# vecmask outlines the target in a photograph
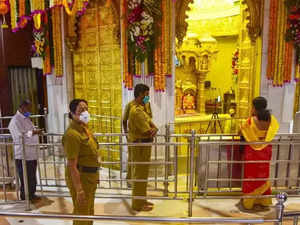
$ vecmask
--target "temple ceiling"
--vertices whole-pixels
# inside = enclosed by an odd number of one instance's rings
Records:
[[[239,4],[234,0],[181,0],[177,0],[175,8],[176,8],[176,37],[179,43],[181,43],[186,35],[188,28],[188,21],[196,20],[201,18],[201,11],[202,13],[202,18],[208,18],[214,14],[214,16],[222,15],[222,11],[227,13],[227,16],[235,16],[239,8]],[[242,3],[247,5],[246,11],[248,11],[248,22],[247,26],[251,40],[254,42],[261,32],[262,26],[261,17],[262,19],[262,0],[243,0]],[[197,10],[193,9],[192,3],[197,3],[194,5],[198,8]],[[199,7],[196,6],[199,5]]]

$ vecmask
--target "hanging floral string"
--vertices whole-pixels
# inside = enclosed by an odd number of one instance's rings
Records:
[[[129,51],[133,52],[136,59],[140,62],[144,62],[146,57],[149,56],[151,51],[154,47],[155,42],[154,39],[154,16],[152,13],[151,8],[146,8],[142,0],[129,0],[128,3],[129,14],[128,15],[128,39]]]
[[[291,73],[292,73],[290,65],[292,64],[292,50],[290,46],[285,43],[285,32],[288,28],[287,17],[287,10],[283,2],[275,0],[271,0],[270,5],[270,12],[269,19],[270,23],[269,28],[268,58],[267,78],[272,81],[273,86],[277,87],[281,87],[287,82],[291,82]]]
[[[128,31],[126,40],[127,44],[124,48],[124,79],[125,87],[132,90],[133,77],[140,77],[143,72],[147,76],[154,76],[154,89],[157,91],[164,91],[166,87],[166,77],[171,76],[173,58],[171,54],[172,45],[171,38],[172,27],[170,14],[172,9],[172,1],[164,1],[163,3],[159,0],[128,0],[126,6],[123,7],[128,9],[124,13],[127,19],[127,23],[122,25],[123,29]],[[125,43],[124,38],[122,43]]]
[[[4,28],[8,28],[8,25],[6,23],[5,14],[7,14],[8,13],[10,8],[9,5],[9,1],[7,0],[0,0],[0,15],[2,15],[2,23],[1,27]]]
[[[33,20],[36,29],[40,29],[41,22],[42,18],[43,13],[44,15],[48,10],[58,6],[64,7],[67,14],[70,15],[75,15],[75,14],[79,16],[83,15],[86,9],[89,0],[9,0],[9,3],[11,6],[10,15],[11,13],[11,26],[13,33],[25,27],[29,20]]]
[[[51,10],[52,14],[52,18],[51,16],[52,22],[52,27],[53,31],[52,34],[53,40],[54,60],[54,71],[56,76],[59,77],[63,75],[63,64],[62,53],[63,55],[62,46],[62,38],[61,33],[62,35],[61,24],[62,19],[61,15],[61,11],[60,8],[56,7]]]
[[[300,8],[298,8],[294,5],[290,5],[292,1],[287,1],[286,3],[289,9],[289,15],[288,17],[289,25],[288,29],[286,33],[286,40],[292,42],[293,42],[295,48],[297,64],[300,64]]]
[[[17,11],[18,13],[17,8],[17,1],[15,0],[9,0],[10,7],[11,21],[11,27],[13,31],[17,26],[17,19],[18,15]]]
[[[43,59],[43,73],[44,75],[48,75],[52,73],[51,66],[51,60],[50,43],[50,33],[49,20],[48,15],[49,14],[45,13],[44,20],[44,22],[47,26],[44,27],[45,38],[46,42],[45,49],[44,47],[45,53]]]
[[[44,49],[45,41],[45,36],[43,31],[35,31],[37,30],[33,31],[33,39],[34,39],[32,47],[32,56],[35,57],[44,57],[45,53]]]
[[[237,48],[233,54],[232,61],[232,74],[234,82],[237,83],[238,79],[239,70],[238,65],[239,67],[239,48]]]

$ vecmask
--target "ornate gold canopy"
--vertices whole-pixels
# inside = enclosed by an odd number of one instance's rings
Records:
[[[261,0],[243,0],[242,4],[243,3],[247,5],[247,10],[249,13],[249,18],[246,18],[250,21],[249,22],[247,26],[251,40],[254,42],[261,32],[262,26],[261,18],[262,18],[261,12],[262,10],[262,5],[263,1]],[[188,25],[186,21],[187,17],[187,13],[190,9],[189,4],[195,2],[192,0],[176,0],[176,37],[179,43],[180,44],[181,44],[186,34]]]

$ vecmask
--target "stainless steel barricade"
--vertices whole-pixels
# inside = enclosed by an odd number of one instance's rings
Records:
[[[48,117],[47,110],[45,107],[44,111],[44,115],[31,115],[30,117],[34,125],[34,126],[38,127],[42,127],[42,123],[46,124],[45,125],[45,129],[47,132],[48,128]],[[14,117],[12,116],[4,116],[0,117],[0,124],[7,124],[8,126],[9,121]],[[5,134],[5,133],[9,133],[9,131],[7,127],[1,127],[0,129],[0,133]]]
[[[250,161],[243,161],[241,149],[240,148],[250,143],[235,141],[239,136],[222,135],[222,139],[215,135],[205,136],[199,134],[200,141],[198,142],[197,163],[198,167],[196,172],[198,179],[197,181],[199,193],[206,195],[212,193],[241,192],[241,183],[244,179],[243,177],[244,163],[251,163]],[[299,190],[300,156],[300,138],[298,134],[279,134],[273,141],[267,144],[272,145],[272,158],[270,162],[270,178],[272,189],[275,191],[286,191],[298,194]],[[265,161],[260,161],[257,163],[265,163]]]
[[[293,225],[298,225],[298,221],[300,216],[300,211],[294,211],[292,212],[284,212],[283,215],[283,219],[288,218],[293,218]]]
[[[203,198],[247,198],[247,196],[231,196],[235,192],[240,192],[240,187],[236,187],[236,182],[241,182],[244,178],[234,179],[232,172],[233,164],[244,164],[244,161],[234,160],[232,152],[235,146],[244,145],[249,143],[240,142],[237,135],[198,135],[193,132],[190,134],[175,134],[167,133],[156,136],[154,143],[124,143],[123,138],[125,134],[111,133],[113,134],[95,134],[97,139],[111,140],[111,142],[99,142],[99,148],[100,156],[103,151],[122,153],[127,146],[152,145],[152,160],[150,163],[146,162],[136,162],[130,164],[150,164],[151,168],[148,180],[148,194],[147,199],[178,200],[188,199],[188,210],[190,217],[192,214],[192,199]],[[39,153],[38,168],[38,191],[45,196],[69,196],[64,177],[66,166],[66,161],[61,142],[62,134],[45,134],[46,138],[40,138],[40,144],[34,146]],[[291,197],[298,196],[299,186],[300,156],[299,151],[299,134],[279,134],[273,142],[267,143],[273,146],[273,157],[271,161],[272,172],[269,180],[271,180],[275,191],[286,191],[291,193]],[[124,154],[119,154],[119,158],[112,157],[102,161],[100,172],[100,184],[97,190],[96,197],[107,198],[137,198],[131,195],[131,189],[127,187],[126,181],[142,181],[140,180],[126,180],[122,155]],[[0,146],[11,146],[15,143],[8,143],[2,142]],[[177,138],[186,139],[186,142],[179,142]],[[108,167],[108,165],[120,165],[117,167]],[[185,156],[185,160],[179,159]],[[0,177],[5,178],[1,173]],[[275,197],[275,193],[274,195],[267,197]],[[178,171],[184,171],[182,174]],[[185,171],[181,167],[185,167]]]

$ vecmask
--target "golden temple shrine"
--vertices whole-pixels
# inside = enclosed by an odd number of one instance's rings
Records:
[[[285,21],[288,15],[288,7],[274,3],[275,11],[265,12],[264,1],[248,0],[244,1],[236,0],[162,0],[158,1],[148,0],[141,1],[111,0],[43,0],[39,3],[34,3],[11,1],[2,3],[3,13],[2,28],[6,31],[6,27],[16,33],[26,28],[33,29],[32,67],[41,69],[44,75],[53,75],[53,79],[49,77],[47,95],[50,102],[57,99],[50,93],[55,92],[50,83],[62,90],[61,94],[64,99],[83,98],[88,100],[90,111],[95,116],[91,125],[96,132],[120,132],[122,112],[126,104],[133,99],[133,89],[135,84],[143,82],[150,86],[151,103],[153,107],[154,121],[163,129],[166,124],[175,124],[176,132],[186,133],[193,129],[202,134],[209,133],[236,133],[239,123],[249,116],[252,98],[261,94],[267,97],[273,87],[281,87],[298,81],[298,64],[293,65],[293,49],[292,42],[285,42],[289,24]],[[290,111],[297,111],[299,88],[294,84],[293,106]],[[13,100],[14,110],[17,104],[17,95]],[[273,16],[276,10],[278,15],[283,15],[282,19]],[[30,96],[34,102],[38,102],[35,96]],[[53,128],[61,130],[60,125]],[[98,123],[99,118],[105,122]],[[266,55],[268,48],[270,54]],[[47,27],[52,29],[48,32]]]
[[[266,2],[259,0],[142,0],[41,0],[30,3],[26,1],[0,1],[2,8],[2,30],[17,33],[30,29],[33,40],[31,58],[31,66],[44,75],[40,81],[28,80],[28,86],[36,87],[36,81],[43,85],[42,91],[36,88],[44,100],[42,104],[33,92],[28,94],[14,74],[23,73],[17,69],[12,67],[10,82],[12,90],[18,88],[17,94],[12,93],[12,100],[3,99],[4,102],[12,102],[15,111],[20,97],[25,95],[41,109],[48,108],[50,120],[58,121],[50,125],[49,129],[53,132],[63,132],[67,123],[67,103],[74,98],[87,99],[92,120],[88,125],[97,133],[122,133],[122,113],[127,103],[133,100],[133,87],[139,83],[146,83],[150,88],[150,99],[154,122],[158,125],[161,134],[165,133],[165,129],[168,124],[175,133],[185,134],[195,130],[197,134],[236,134],[242,122],[250,115],[252,98],[261,95],[267,96],[272,109],[281,122],[282,128],[285,132],[291,129],[290,122],[299,107],[299,66],[293,54],[293,32],[287,21],[295,13],[282,3],[270,3],[273,11],[263,7]],[[115,151],[112,158],[120,158],[119,152]],[[2,112],[10,112],[4,103]],[[280,104],[275,99],[280,96]]]
[[[92,197],[96,197],[95,213],[103,215],[95,219],[99,222],[113,221],[136,224],[140,222],[175,222],[174,216],[181,225],[181,218],[204,217],[219,217],[214,221],[229,222],[228,218],[246,218],[233,220],[248,223],[282,224],[286,195],[278,192],[286,191],[292,194],[287,208],[292,211],[299,210],[300,168],[299,164],[300,98],[300,11],[299,0],[0,0],[0,220],[0,224],[11,225],[31,221],[14,220],[14,208],[6,205],[21,203],[24,210],[34,209],[42,215],[26,215],[44,219],[59,218],[74,220],[83,219],[92,220],[86,215],[79,219],[71,211],[70,185],[75,187],[73,202],[84,200],[86,191],[79,187],[83,173],[95,174],[91,187],[96,189]],[[145,103],[144,119],[151,129],[132,140],[123,120],[128,103],[135,99],[134,87],[142,83],[149,87],[150,104]],[[20,195],[22,186],[29,187],[17,173],[23,172],[23,179],[28,178],[25,150],[27,146],[34,148],[37,154],[37,168],[38,179],[35,184],[44,198],[41,205],[30,202],[29,193],[25,193],[25,199]],[[81,157],[72,150],[74,144],[66,147],[64,134],[78,109],[73,112],[69,104],[74,99],[80,99],[79,127],[83,145],[93,153]],[[32,115],[28,116],[33,125],[28,135],[22,131],[22,144],[15,143],[9,124],[13,115],[21,109],[21,99],[27,100],[32,107]],[[259,114],[252,100],[261,95],[267,100],[267,107],[261,107],[268,116],[262,129],[248,118]],[[253,222],[239,207],[248,200],[254,208],[259,204],[262,210],[270,204],[261,204],[270,200],[277,198],[277,203],[267,210],[254,214]],[[12,149],[17,145],[22,145],[23,159],[16,159]],[[245,192],[243,184],[259,183],[256,189]],[[40,134],[36,145],[27,144],[26,139]],[[146,193],[134,196],[140,181]],[[255,139],[244,141],[244,127]],[[133,201],[144,200],[143,207],[133,207]],[[93,166],[81,165],[79,159],[88,165],[88,157],[93,158]],[[245,156],[246,150],[253,150],[258,157]],[[137,151],[139,147],[147,152],[137,159]],[[75,172],[68,181],[67,168]],[[80,117],[84,112],[87,118],[85,123]],[[259,140],[265,143],[255,143],[251,140]],[[299,213],[293,219],[298,221]],[[142,97],[149,95],[146,90]],[[263,156],[262,149],[268,151]]]

